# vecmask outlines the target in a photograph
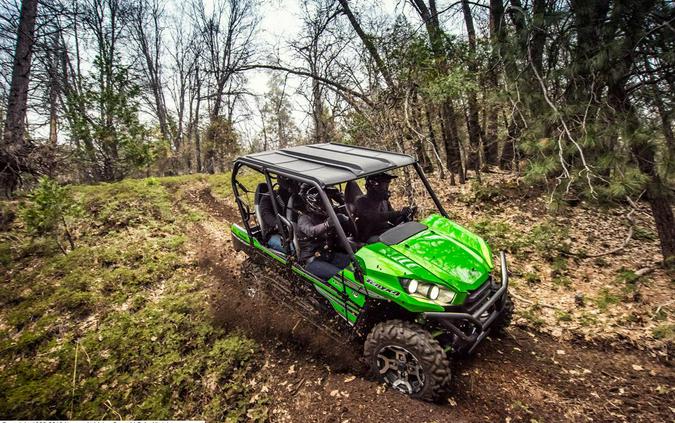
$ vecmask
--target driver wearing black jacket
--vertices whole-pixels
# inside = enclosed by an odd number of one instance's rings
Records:
[[[299,261],[303,264],[306,270],[327,281],[350,263],[350,257],[345,253],[337,250],[339,246],[339,241],[332,221],[328,216],[318,189],[308,184],[304,184],[300,191],[300,197],[305,201],[304,213],[299,216],[297,224],[299,246],[300,250],[298,256]],[[345,231],[349,231],[349,218],[343,214],[337,214],[340,224]],[[337,193],[327,190],[328,197],[334,197]]]
[[[369,243],[376,242],[379,236],[387,230],[401,223],[411,220],[416,208],[406,207],[399,211],[394,210],[389,200],[390,195],[389,188],[390,181],[397,177],[385,172],[373,175],[367,177],[365,186],[367,194],[359,198],[356,202],[356,207],[357,227],[360,240]]]

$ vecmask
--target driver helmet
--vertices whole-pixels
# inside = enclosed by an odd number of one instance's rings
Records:
[[[322,216],[327,216],[321,196],[318,188],[309,184],[305,183],[301,186],[299,194],[304,201],[305,207],[306,212],[317,215]]]
[[[384,172],[366,177],[365,187],[369,195],[373,196],[379,200],[384,200],[388,199],[390,195],[388,187],[391,180],[397,178],[397,176]]]
[[[285,191],[289,193],[297,193],[297,185],[295,181],[291,179],[281,175],[279,175],[277,179],[279,189]]]

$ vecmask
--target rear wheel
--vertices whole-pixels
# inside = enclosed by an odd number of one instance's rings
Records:
[[[395,389],[412,397],[430,401],[437,401],[447,394],[451,375],[449,359],[436,339],[419,325],[401,320],[392,320],[377,324],[367,337],[364,347],[365,358],[373,373],[381,380]]]

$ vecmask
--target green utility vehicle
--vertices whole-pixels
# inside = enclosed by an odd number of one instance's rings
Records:
[[[247,252],[251,262],[258,263],[257,271],[275,274],[264,286],[274,289],[273,298],[281,303],[300,302],[300,310],[319,309],[314,315],[332,315],[352,338],[363,342],[365,359],[375,375],[394,388],[413,397],[433,401],[446,395],[451,375],[450,360],[454,354],[471,354],[489,333],[497,333],[510,324],[514,306],[509,297],[505,253],[500,253],[501,276],[496,278],[491,250],[483,239],[450,220],[416,160],[409,155],[331,143],[301,146],[247,155],[236,159],[232,174],[232,186],[243,224],[233,224],[231,229],[235,249]],[[267,247],[269,231],[260,215],[260,203],[264,196],[274,195],[280,177],[319,188],[321,198],[340,243],[339,247],[351,257],[351,263],[327,281],[310,274],[297,260],[296,253],[299,249],[296,223],[304,200],[295,192],[286,203],[272,201],[285,253]],[[408,177],[417,175],[438,212],[417,221],[411,219],[384,232],[374,243],[357,242],[358,235],[344,230],[336,213],[347,215],[352,222],[358,218],[355,204],[362,192],[358,181],[370,175],[402,169]],[[338,189],[341,193],[342,203],[326,192]],[[258,178],[242,177],[252,172]]]

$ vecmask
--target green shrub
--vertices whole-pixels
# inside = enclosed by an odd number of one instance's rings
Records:
[[[545,322],[541,316],[541,306],[536,304],[529,307],[520,309],[517,312],[520,316],[524,318],[534,327],[539,327],[543,326]]]
[[[479,183],[476,181],[472,181],[470,189],[468,193],[461,196],[460,200],[467,204],[478,203],[484,203],[493,202],[501,197],[501,188],[497,185],[485,183]]]
[[[522,239],[518,239],[511,226],[507,223],[502,221],[490,219],[482,219],[471,224],[471,229],[476,233],[485,239],[494,251],[502,250],[506,250],[512,253],[517,252],[522,246]]]
[[[523,276],[523,277],[528,284],[531,285],[537,284],[541,282],[541,278],[537,272],[526,272]]]
[[[28,195],[29,203],[21,208],[20,213],[28,231],[33,236],[53,236],[65,255],[66,250],[59,241],[59,237],[65,237],[69,242],[71,250],[75,248],[74,241],[68,227],[67,219],[79,214],[79,208],[75,202],[68,188],[60,186],[55,180],[44,177],[39,180],[38,186]]]
[[[86,292],[71,291],[67,289],[62,288],[57,290],[53,296],[54,300],[54,305],[59,311],[66,312],[70,312],[78,316],[85,316],[91,313],[95,305],[95,299],[92,293]]]
[[[564,241],[569,235],[569,228],[558,225],[555,221],[550,220],[545,221],[545,222],[535,225],[529,233],[526,240],[526,244],[529,244],[533,249],[541,254],[545,258],[550,260],[559,256],[561,252],[567,252],[569,248]]]
[[[616,278],[619,282],[623,283],[623,291],[626,293],[630,293],[636,291],[637,287],[637,283],[641,276],[636,274],[634,271],[626,269],[622,267],[619,272]]]
[[[572,315],[568,312],[561,310],[556,310],[555,314],[558,321],[563,321],[568,322],[573,320]]]
[[[0,265],[4,266],[8,266],[12,261],[12,251],[9,242],[3,242],[5,241],[1,242],[0,243]]]
[[[633,231],[633,239],[637,240],[655,241],[658,237],[654,232],[646,228],[636,225]]]
[[[0,203],[0,231],[7,231],[10,229],[13,222],[16,216],[15,212],[11,206],[5,203]]]
[[[602,311],[606,311],[610,305],[613,305],[619,303],[621,299],[620,297],[610,292],[607,288],[604,288],[599,291],[599,295],[594,298],[594,301],[597,307]]]
[[[662,324],[656,327],[652,331],[652,336],[656,339],[672,340],[675,339],[675,325],[665,323],[667,324]]]

